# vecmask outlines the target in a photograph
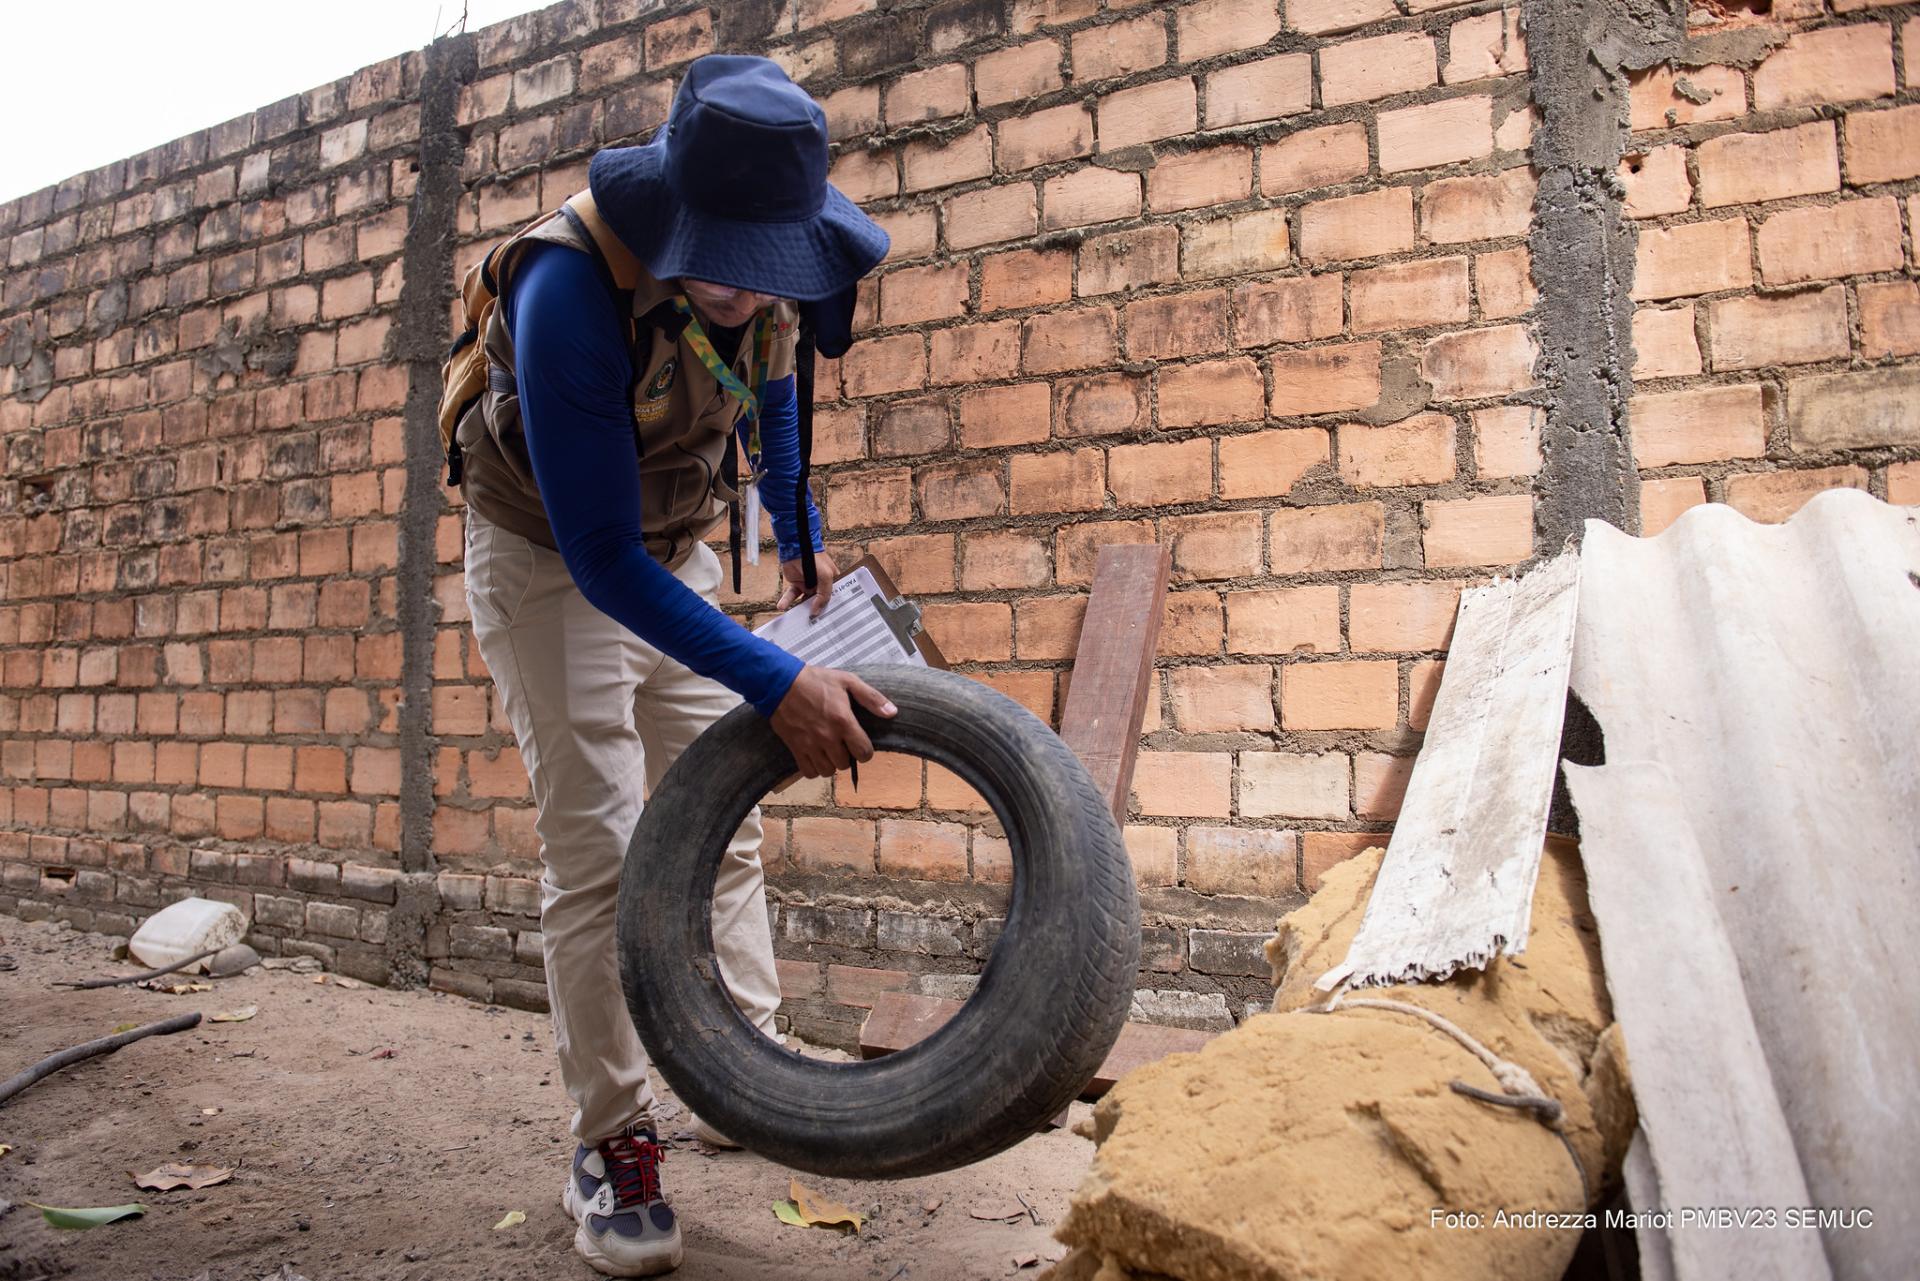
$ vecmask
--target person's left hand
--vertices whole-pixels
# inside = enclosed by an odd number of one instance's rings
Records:
[[[837,569],[830,555],[822,551],[815,553],[816,587],[810,591],[805,587],[803,565],[801,559],[783,560],[780,567],[784,585],[776,606],[777,611],[782,611],[809,599],[813,601],[811,615],[817,618],[830,602],[833,585],[837,576]]]

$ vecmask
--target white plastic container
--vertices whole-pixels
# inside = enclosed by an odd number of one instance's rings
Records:
[[[206,950],[223,948],[241,940],[247,928],[246,916],[232,904],[195,897],[176,902],[149,917],[129,941],[128,948],[133,957],[153,968],[165,967]],[[207,958],[188,968],[187,972],[204,972],[211,958]]]

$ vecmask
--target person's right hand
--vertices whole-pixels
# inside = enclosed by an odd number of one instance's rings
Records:
[[[898,712],[894,704],[876,689],[850,672],[808,665],[803,667],[770,718],[772,727],[789,749],[802,775],[809,777],[825,777],[848,767],[851,762],[870,760],[874,753],[872,742],[853,714],[851,700],[856,699],[874,714],[890,718]]]

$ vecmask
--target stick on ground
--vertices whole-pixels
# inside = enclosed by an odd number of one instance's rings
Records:
[[[202,1017],[199,1012],[191,1012],[66,1049],[44,1059],[24,1071],[0,1084],[0,1105],[44,1078],[66,1067],[101,1054],[109,1053],[148,1036],[170,1034],[190,1029],[198,1025]]]
[[[105,978],[97,978],[81,981],[59,981],[54,985],[79,990],[87,990],[132,983],[178,971],[199,961],[215,955],[223,949],[211,948],[164,967],[148,970],[138,974]]]

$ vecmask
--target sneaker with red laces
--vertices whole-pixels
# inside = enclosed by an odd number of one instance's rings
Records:
[[[650,1276],[678,1268],[683,1258],[682,1238],[675,1214],[661,1186],[659,1167],[664,1155],[652,1129],[636,1128],[591,1146],[578,1145],[562,1203],[578,1224],[574,1248],[597,1271],[613,1277]]]

